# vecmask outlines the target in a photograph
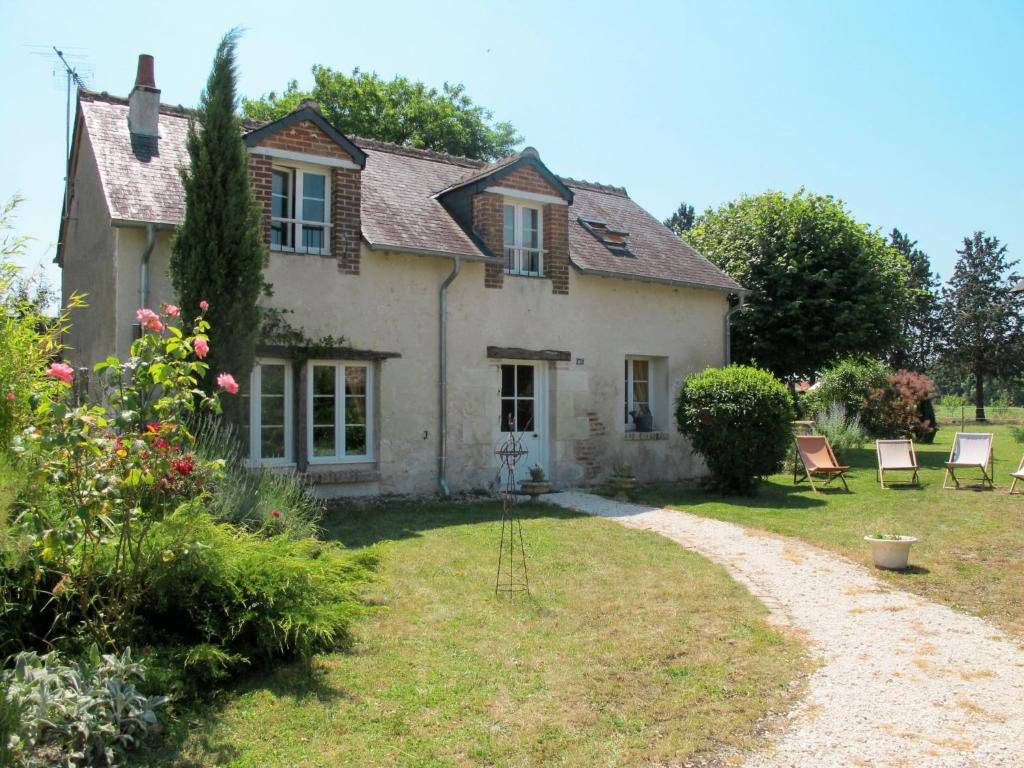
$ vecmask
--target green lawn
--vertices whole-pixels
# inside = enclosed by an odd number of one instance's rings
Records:
[[[768,713],[786,710],[809,663],[800,644],[765,625],[766,610],[720,568],[659,536],[548,506],[524,507],[532,599],[497,600],[493,593],[501,507],[490,502],[469,504],[391,504],[334,513],[329,532],[352,548],[379,545],[383,557],[382,578],[370,597],[380,606],[358,626],[355,652],[318,657],[309,670],[297,664],[255,676],[226,695],[218,706],[185,717],[172,727],[165,751],[138,758],[135,764],[193,766],[469,766],[599,766],[679,764],[695,756],[746,748],[756,743],[757,721]]]
[[[727,498],[706,493],[694,486],[656,486],[642,489],[636,499],[644,503],[672,506],[698,514],[796,537],[840,552],[868,565],[871,557],[862,537],[879,523],[894,521],[899,531],[921,538],[911,551],[911,569],[904,573],[879,572],[890,584],[985,617],[1020,636],[1024,636],[1024,496],[1008,496],[1009,472],[1016,470],[1024,448],[1012,439],[1009,424],[998,424],[983,428],[968,422],[967,431],[994,431],[996,490],[942,490],[944,467],[957,426],[943,425],[933,445],[918,445],[922,487],[881,490],[875,476],[876,459],[873,443],[840,458],[854,467],[849,476],[850,494],[837,489],[815,495],[805,483],[794,487],[791,474],[772,477],[754,498]]]

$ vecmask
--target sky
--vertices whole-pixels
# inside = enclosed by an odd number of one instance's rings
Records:
[[[310,86],[312,65],[375,71],[386,78],[399,74],[433,85],[461,81],[474,101],[493,110],[496,120],[509,120],[556,174],[622,186],[657,218],[665,218],[684,200],[700,210],[771,189],[791,193],[803,188],[842,199],[857,219],[885,233],[895,226],[918,241],[944,279],[950,275],[962,239],[979,228],[1007,243],[1011,259],[1024,256],[1024,2],[930,2],[857,0],[853,2],[602,2],[355,2],[308,0],[294,4],[182,0],[164,3],[0,0],[0,70],[7,75],[0,113],[0,201],[22,195],[15,222],[16,233],[34,238],[22,263],[60,281],[53,259],[64,185],[65,95],[63,71],[46,52],[54,45],[69,53],[91,88],[126,96],[133,83],[138,53],[152,53],[163,102],[194,106],[204,85],[218,40],[233,25],[246,28],[238,50],[241,94],[252,97],[283,88],[291,78]]]

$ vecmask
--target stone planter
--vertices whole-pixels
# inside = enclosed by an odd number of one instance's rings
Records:
[[[612,475],[609,481],[609,486],[611,490],[615,492],[615,499],[619,501],[629,501],[628,493],[634,490],[637,486],[638,482],[636,476],[624,476]]]
[[[538,497],[550,491],[550,483],[547,481],[539,481],[525,480],[520,482],[520,488],[521,492],[530,496],[531,501],[536,501]]]
[[[864,536],[871,546],[874,563],[877,568],[892,570],[905,570],[908,566],[910,546],[918,540],[915,536],[900,536],[895,539],[881,539],[868,536]]]

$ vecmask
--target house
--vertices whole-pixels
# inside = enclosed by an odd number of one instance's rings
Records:
[[[630,199],[625,189],[559,177],[532,147],[493,164],[343,135],[323,118],[315,104],[308,103],[279,121],[245,126],[253,189],[265,209],[266,278],[273,286],[272,306],[292,311],[287,320],[311,338],[344,337],[346,346],[318,350],[263,344],[248,390],[250,461],[294,469],[311,477],[325,495],[446,492],[492,488],[498,472],[493,449],[510,429],[522,433],[527,453],[518,470],[541,464],[558,487],[600,483],[620,462],[630,464],[642,480],[672,480],[701,474],[703,467],[673,423],[673,390],[685,374],[721,364],[727,358],[729,309],[744,290]],[[189,111],[159,103],[151,57],[141,56],[135,87],[127,99],[84,90],[78,94],[68,195],[58,251],[65,297],[74,291],[86,294],[89,306],[75,316],[67,356],[78,366],[126,353],[137,331],[135,311],[174,300],[167,271],[172,231],[185,214],[178,168],[188,164],[185,142]],[[652,417],[638,429],[633,414],[648,412]]]

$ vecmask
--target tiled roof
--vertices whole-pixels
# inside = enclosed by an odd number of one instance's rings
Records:
[[[362,176],[362,235],[371,248],[483,258],[489,256],[434,197],[440,192],[484,176],[517,160],[519,155],[492,164],[436,152],[403,147],[355,137],[351,140],[368,154]],[[696,252],[628,197],[622,188],[562,178],[575,195],[569,210],[569,246],[571,262],[582,272],[740,291],[739,285]],[[185,143],[189,110],[162,105],[157,150],[130,136],[127,124],[127,99],[85,91],[80,96],[83,123],[93,146],[110,215],[114,220],[173,225],[180,223],[184,214],[183,191],[178,169],[189,164]],[[579,217],[606,222],[609,227],[628,233],[629,256],[617,256],[578,223]],[[245,120],[245,130],[257,129],[260,124]]]

